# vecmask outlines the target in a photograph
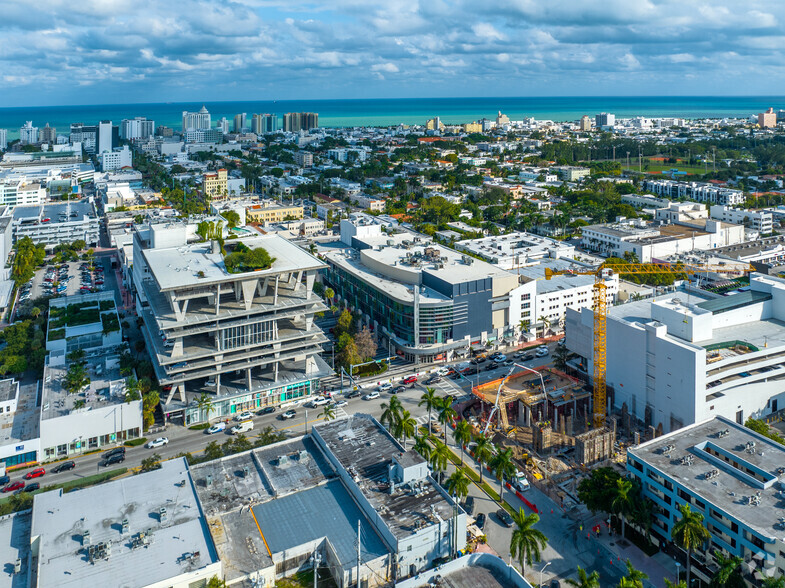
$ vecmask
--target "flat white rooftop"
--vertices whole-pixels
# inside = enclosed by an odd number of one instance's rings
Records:
[[[197,500],[194,486],[184,458],[162,462],[161,469],[64,494],[58,490],[36,495],[32,517],[32,537],[40,537],[38,585],[81,588],[92,586],[144,586],[166,581],[217,562],[217,554]],[[108,558],[90,561],[87,547],[108,544]],[[144,534],[151,540],[139,544],[139,532]],[[128,521],[128,530],[124,534],[122,521]],[[89,532],[89,545],[85,544],[84,532]],[[162,520],[161,508],[167,509]],[[187,556],[199,553],[197,558]]]
[[[211,243],[207,242],[168,248],[147,249],[142,252],[161,291],[207,285],[236,280],[244,280],[300,270],[313,270],[323,268],[324,264],[304,250],[278,235],[264,235],[227,241],[225,245],[229,246],[234,242],[241,242],[251,249],[263,247],[275,260],[270,269],[231,274],[227,272],[224,262],[224,256],[220,253],[212,253]],[[199,277],[199,272],[204,272],[204,277]]]

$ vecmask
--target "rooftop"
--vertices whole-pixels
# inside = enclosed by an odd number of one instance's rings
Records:
[[[629,449],[630,454],[641,459],[712,505],[730,515],[765,537],[785,541],[785,530],[777,529],[779,517],[785,515],[782,504],[785,497],[785,447],[728,419],[717,417],[711,420],[689,426]],[[692,462],[682,464],[681,459],[690,454]]]
[[[40,420],[40,415],[37,400],[38,396],[37,385],[33,384],[20,385],[16,408],[15,412],[6,412],[0,415],[0,446],[39,438]]]
[[[141,586],[156,584],[217,562],[217,554],[198,503],[194,486],[184,458],[161,462],[161,469],[68,493],[57,490],[37,495],[33,505],[32,535],[40,537],[38,585],[68,587],[123,585],[128,578],[133,578],[133,584]]]
[[[452,516],[452,506],[429,477],[422,479],[419,490],[415,491],[409,484],[397,485],[391,495],[388,489],[389,479],[388,473],[392,458],[400,456],[402,449],[383,427],[370,415],[358,413],[351,416],[314,426],[314,430],[323,440],[329,450],[353,478],[366,498],[395,537],[404,538],[416,532],[423,523],[432,524],[439,519],[446,520]]]
[[[144,249],[143,254],[160,290],[173,290],[179,288],[202,286],[230,281],[252,279],[289,272],[323,268],[324,264],[299,247],[278,235],[262,235],[239,240],[251,249],[263,247],[275,260],[270,269],[232,274],[227,272],[224,263],[224,256],[219,252],[213,254],[210,242],[168,248]],[[198,272],[204,272],[204,278],[198,277]]]
[[[30,581],[29,567],[31,554],[30,550],[31,538],[30,534],[32,517],[29,511],[11,514],[0,517],[0,559],[5,565],[4,573],[0,575],[0,588],[28,588]],[[17,559],[21,559],[20,573],[11,573]]]

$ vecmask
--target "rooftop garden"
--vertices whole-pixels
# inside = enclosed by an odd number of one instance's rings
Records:
[[[239,273],[269,269],[276,259],[270,256],[267,250],[261,247],[251,249],[239,241],[231,247],[231,251],[225,256],[224,261],[226,269],[229,273]]]
[[[67,326],[71,327],[99,322],[101,320],[100,313],[101,308],[97,302],[91,301],[89,302],[70,304],[64,307],[50,307],[50,327],[55,329]],[[114,306],[113,301],[102,301],[109,302]]]

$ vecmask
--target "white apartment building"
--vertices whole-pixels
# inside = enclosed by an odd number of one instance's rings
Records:
[[[0,150],[6,150],[7,148],[7,129],[0,129]]]
[[[629,412],[645,424],[667,432],[720,415],[742,424],[748,417],[761,418],[785,407],[785,368],[782,364],[785,353],[785,279],[752,273],[749,290],[725,296],[677,292],[651,300],[634,302],[610,308],[607,320],[607,381],[610,399],[618,410],[625,404]],[[566,346],[580,357],[576,362],[587,375],[592,374],[594,317],[590,307],[578,311],[566,310]]]
[[[673,199],[691,200],[699,202],[732,206],[743,204],[745,199],[742,191],[723,187],[719,187],[709,183],[687,182],[682,182],[671,180],[645,180],[642,186],[644,190],[649,191],[657,195]]]
[[[98,129],[98,148],[97,150],[98,154],[106,152],[111,152],[113,147],[113,140],[112,136],[113,132],[112,125],[112,121],[108,120],[104,120],[99,122]]]
[[[656,209],[663,208],[669,208],[671,204],[670,200],[662,198],[658,198],[650,195],[629,194],[621,195],[621,201],[637,209],[648,208]]]
[[[123,146],[124,147],[110,151],[104,151],[98,156],[100,161],[101,171],[110,171],[132,167],[132,154],[127,144]]]
[[[554,182],[558,181],[558,175],[554,173],[547,168],[529,168],[523,170],[518,174],[518,178],[523,181],[538,181],[542,176],[542,181],[547,182]]]
[[[560,241],[524,232],[514,232],[509,234],[458,241],[455,245],[456,249],[475,255],[503,269],[510,269],[535,264],[544,259],[572,258],[576,252],[574,246]]]
[[[351,197],[355,197],[360,194],[362,187],[359,183],[354,182],[341,178],[329,178],[328,183],[334,187],[344,191],[345,195]]]
[[[119,132],[120,138],[128,140],[146,140],[155,135],[155,125],[154,121],[143,117],[136,117],[133,119],[125,119],[121,121]]]
[[[19,133],[20,139],[20,143],[24,145],[27,144],[34,144],[38,142],[39,134],[38,128],[33,126],[31,121],[26,121],[24,125],[20,128]]]
[[[7,206],[14,207],[20,205],[40,205],[45,203],[47,192],[45,186],[36,181],[29,181],[25,178],[21,179],[0,181],[0,206]]]
[[[749,210],[729,207],[722,205],[713,205],[710,209],[710,214],[712,218],[725,222],[743,225],[764,234],[770,234],[773,230],[773,216],[770,212]]]
[[[211,125],[211,116],[204,105],[199,112],[191,112],[183,111],[182,116],[182,131],[185,132],[189,130],[203,130],[210,129]]]
[[[342,162],[346,162],[350,160],[354,160],[358,162],[365,162],[368,158],[370,154],[370,150],[367,148],[332,148],[327,151],[327,157],[335,161]]]

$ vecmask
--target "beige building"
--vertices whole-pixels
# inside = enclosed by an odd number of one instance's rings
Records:
[[[296,164],[301,167],[313,167],[313,153],[306,151],[299,151],[294,154],[294,159]]]
[[[468,123],[463,125],[463,131],[467,133],[482,133],[482,124],[478,122]]]
[[[246,208],[246,222],[263,224],[270,223],[279,223],[285,220],[302,219],[304,215],[303,206],[290,206],[282,205],[270,200],[266,200],[258,204]]]
[[[579,127],[580,131],[591,131],[592,127],[591,118],[587,115],[583,115],[580,120]]]
[[[220,169],[216,172],[212,172],[203,174],[203,193],[208,197],[215,199],[225,198],[228,194],[228,188],[227,169]]]
[[[758,121],[759,127],[764,128],[773,128],[777,126],[777,115],[774,111],[773,108],[769,108],[766,112],[758,114]]]

